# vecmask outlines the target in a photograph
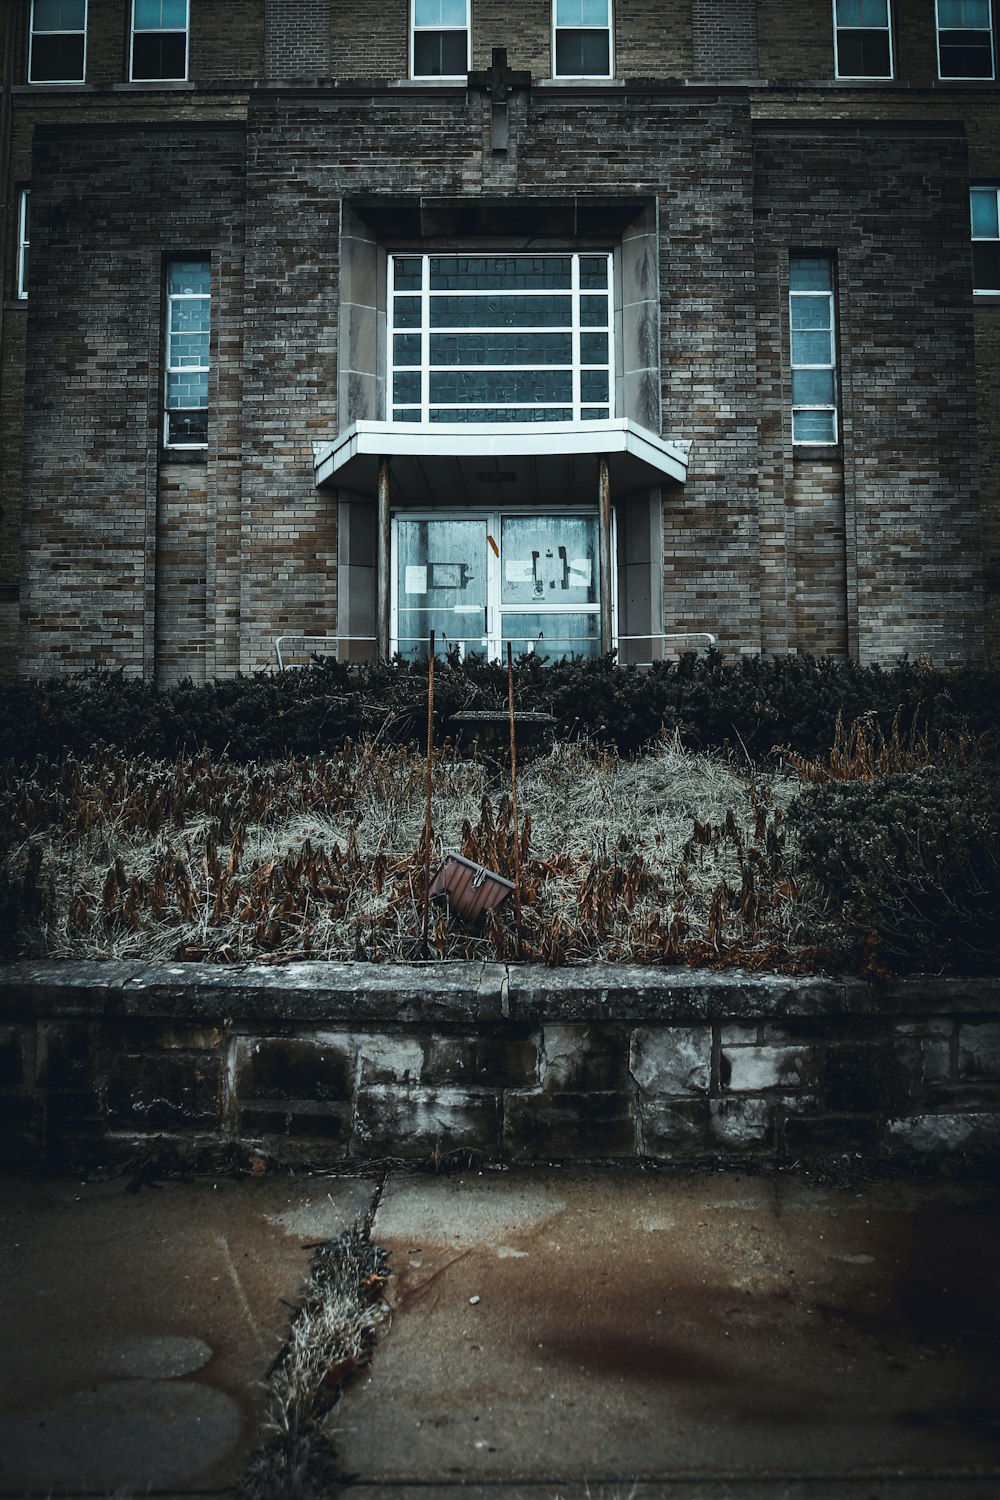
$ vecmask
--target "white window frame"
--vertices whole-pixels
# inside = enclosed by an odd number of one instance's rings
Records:
[[[435,655],[445,656],[457,644],[460,656],[480,652],[490,660],[500,660],[505,656],[504,615],[535,614],[558,620],[560,616],[585,614],[594,618],[598,627],[594,635],[585,639],[593,642],[595,656],[600,654],[600,595],[594,604],[549,604],[532,602],[502,603],[503,550],[503,519],[539,513],[539,507],[508,505],[493,509],[488,507],[403,510],[394,512],[391,520],[390,595],[390,655],[426,637],[409,637],[401,644],[399,634],[399,523],[448,520],[481,522],[483,527],[483,555],[487,564],[486,615],[481,635],[472,628],[460,640],[436,639]],[[597,519],[599,507],[576,504],[543,512],[554,517],[584,516]],[[617,568],[611,567],[611,603],[613,646],[618,647],[618,613]],[[540,637],[511,637],[527,654],[547,654],[545,634]],[[617,514],[611,513],[611,556],[617,557]],[[499,550],[495,555],[486,538],[494,538]],[[551,642],[561,639],[552,635]]]
[[[55,32],[37,32],[41,36],[62,35],[83,37],[83,50],[80,77],[71,79],[55,79],[37,80],[33,78],[35,30],[35,0],[31,0],[31,7],[29,27],[28,83],[43,86],[47,85],[80,84],[86,82],[88,0],[84,0],[84,12],[83,27],[62,30]]]
[[[886,25],[882,26],[841,24],[838,20],[838,0],[833,0],[834,53],[835,57],[835,78],[844,80],[869,79],[885,81],[893,79],[895,63],[893,39],[892,12],[891,0],[886,0]],[[888,37],[889,57],[888,72],[877,74],[863,74],[842,72],[840,64],[840,33],[856,31],[873,32],[886,32]]]
[[[409,0],[409,78],[419,81],[446,82],[466,78],[471,66],[471,6],[472,0],[465,0],[465,26],[450,25],[418,26],[416,20],[416,0]],[[456,74],[424,74],[416,72],[415,41],[418,32],[452,32],[457,33],[464,31],[466,39],[466,66],[464,72]]]
[[[183,73],[175,77],[135,78],[134,66],[135,37],[138,31],[135,24],[136,12],[136,0],[130,0],[129,76],[129,81],[143,83],[174,82],[188,82],[190,61],[190,0],[185,0],[185,22],[183,33],[185,40]],[[181,35],[181,29],[176,27],[162,27],[160,28],[140,28],[138,35]]]
[[[606,79],[615,77],[614,20],[614,11],[613,0],[605,0],[607,11],[606,27],[608,35],[608,70],[604,73],[562,73],[558,71],[557,58],[557,39],[559,33],[574,31],[598,31],[606,28],[594,26],[557,25],[559,0],[552,0],[551,11],[551,43],[552,77],[557,78]]]
[[[992,184],[972,183],[970,187],[970,226],[972,230],[971,237],[973,243],[984,243],[997,245],[1000,249],[1000,186]],[[986,236],[976,234],[972,223],[971,200],[974,193],[989,194],[993,196],[998,217],[998,234]],[[976,283],[974,270],[973,275],[973,291],[975,296],[1000,296],[1000,271],[997,277],[998,285],[994,287],[981,287]]]
[[[444,412],[449,406],[463,410],[475,409],[475,402],[462,407],[460,403],[430,402],[430,369],[471,368],[464,366],[431,365],[429,354],[431,333],[568,333],[571,338],[571,363],[551,368],[566,368],[572,371],[572,396],[558,406],[571,409],[571,417],[555,416],[547,420],[582,424],[615,416],[615,310],[613,253],[588,249],[576,251],[541,252],[528,258],[572,259],[571,284],[562,294],[572,298],[571,324],[558,328],[542,326],[512,329],[503,324],[454,327],[431,327],[430,305],[435,296],[480,296],[485,302],[497,296],[496,291],[431,291],[430,286],[430,260],[445,258],[468,258],[469,252],[399,252],[389,255],[387,307],[387,412],[391,421],[408,422],[407,418],[396,415],[396,408],[416,409],[419,404],[419,426],[438,425],[449,420],[445,415],[431,423],[431,411]],[[399,371],[420,370],[420,401],[394,401],[394,334],[420,334],[421,356],[419,365],[399,365]],[[396,325],[395,268],[398,261],[419,259],[422,263],[421,292],[401,287],[400,297],[421,297],[420,326]],[[605,290],[581,287],[580,258],[606,259],[607,273]],[[582,392],[582,370],[608,370],[608,400],[584,399]],[[607,335],[608,363],[582,363],[581,336],[590,333]],[[597,325],[582,324],[582,298],[598,294],[607,298],[607,324]],[[531,411],[557,402],[503,402],[492,403],[507,409]],[[515,290],[510,294],[541,298],[554,295],[551,290]],[[470,253],[516,258],[525,252],[493,250]],[[535,368],[529,365],[504,365],[508,371]],[[544,427],[546,419],[528,419],[532,427]],[[599,417],[583,417],[583,411],[601,409]],[[507,428],[520,425],[513,420],[501,424]],[[484,414],[481,420],[489,425],[490,419]]]
[[[935,0],[935,30],[938,79],[944,81],[962,81],[987,82],[996,78],[996,63],[993,18],[993,0],[987,0],[987,7],[989,24],[988,28],[977,27],[942,27],[940,19],[940,0]],[[941,31],[953,32],[964,30],[979,32],[988,29],[990,40],[990,74],[974,75],[944,74],[941,70]]]
[[[30,188],[21,188],[19,194],[18,219],[18,235],[16,273],[17,299],[28,300],[28,280],[30,237]]]
[[[209,325],[211,330],[211,262],[209,257],[175,257],[168,263],[165,302],[163,421],[163,447],[172,451],[181,450],[202,450],[208,447],[207,440],[196,442],[179,442],[170,438],[170,412],[176,410],[198,410],[202,408],[182,408],[169,406],[169,375],[174,374],[210,374],[211,332],[208,341],[209,355],[205,362],[196,366],[188,364],[174,366],[172,359],[173,307],[178,302],[204,301],[209,303]],[[171,265],[189,263],[208,266],[210,289],[208,293],[175,293],[170,290],[169,279]],[[206,412],[211,409],[206,402]]]
[[[835,289],[836,281],[836,265],[833,257],[828,255],[809,256],[797,253],[790,256],[789,273],[789,366],[793,382],[795,372],[801,370],[817,370],[830,371],[833,384],[833,401],[829,403],[816,402],[802,403],[791,402],[792,440],[795,447],[821,447],[827,449],[837,448],[840,441],[838,387],[837,334]],[[829,309],[830,362],[817,363],[794,360],[794,319],[793,310],[795,299],[811,299],[818,303],[823,300]],[[831,285],[829,290],[796,290],[791,287],[791,260],[808,259],[823,263],[829,267]],[[795,433],[795,417],[797,412],[830,412],[833,416],[833,436],[829,438],[796,438]],[[823,325],[817,325],[815,331],[820,331]]]

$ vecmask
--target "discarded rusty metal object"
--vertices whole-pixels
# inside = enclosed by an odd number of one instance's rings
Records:
[[[515,889],[514,882],[459,854],[448,853],[429,888],[432,898],[447,895],[451,909],[470,919],[500,906]]]

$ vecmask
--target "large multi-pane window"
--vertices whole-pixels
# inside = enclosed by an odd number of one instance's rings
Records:
[[[396,255],[389,260],[389,371],[390,405],[392,420],[425,423],[588,421],[612,415],[611,257],[608,253],[522,254],[480,254],[464,255]]]
[[[168,265],[165,352],[165,443],[172,447],[201,447],[207,444],[210,317],[210,263],[206,260],[172,262]]]
[[[130,79],[134,81],[182,81],[188,77],[188,0],[133,0]]]
[[[470,38],[468,0],[411,0],[412,10],[411,55],[411,73],[414,78],[462,77],[468,73]]]
[[[87,0],[32,0],[30,20],[28,76],[29,83],[77,83],[85,80]]]
[[[993,186],[973,186],[970,191],[974,291],[1000,293],[1000,188]]]
[[[836,72],[837,78],[892,78],[893,72],[890,0],[834,0],[834,29]]]
[[[30,189],[22,188],[19,195],[17,256],[16,271],[17,297],[23,300],[28,298],[28,277],[30,234]]]
[[[795,444],[836,444],[838,438],[833,260],[829,256],[791,256],[789,274],[792,405],[792,437]]]
[[[994,69],[991,0],[936,0],[938,55],[938,70],[940,78],[963,79],[993,78]]]
[[[612,71],[611,24],[611,0],[554,0],[553,11],[554,39],[554,72],[556,77],[609,77]]]

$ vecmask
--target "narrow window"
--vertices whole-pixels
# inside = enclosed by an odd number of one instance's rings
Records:
[[[993,186],[974,186],[970,192],[973,267],[973,285],[976,292],[1000,293],[1000,188]]]
[[[834,326],[833,261],[828,257],[793,256],[790,261],[790,308],[793,444],[831,444],[838,442]]]
[[[210,264],[207,260],[171,262],[168,268],[165,353],[165,413],[164,442],[171,447],[202,447],[207,444],[210,310]]]
[[[610,77],[612,72],[611,19],[611,0],[554,0],[554,72],[556,77]]]
[[[79,83],[85,81],[86,25],[87,8],[86,0],[32,0],[30,24],[28,83]]]
[[[29,240],[30,236],[30,189],[25,188],[20,191],[18,223],[17,274],[17,298],[25,301],[28,295]]]
[[[412,76],[416,78],[465,77],[469,67],[469,33],[468,0],[412,0]]]
[[[994,75],[991,0],[936,0],[939,76],[943,79],[991,79]]]
[[[184,81],[188,76],[188,0],[133,0],[130,80],[135,81]]]
[[[868,78],[887,79],[893,77],[890,0],[834,0],[834,23],[836,74],[837,78]]]

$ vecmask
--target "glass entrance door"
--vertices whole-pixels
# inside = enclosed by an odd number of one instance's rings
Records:
[[[495,511],[456,515],[397,515],[393,528],[393,649],[408,658],[425,655],[430,631],[435,630],[438,649],[485,653],[492,659],[504,656],[508,640],[517,654],[536,652],[550,658],[597,655],[600,650],[600,611],[597,512],[569,511],[544,514],[513,511]]]

